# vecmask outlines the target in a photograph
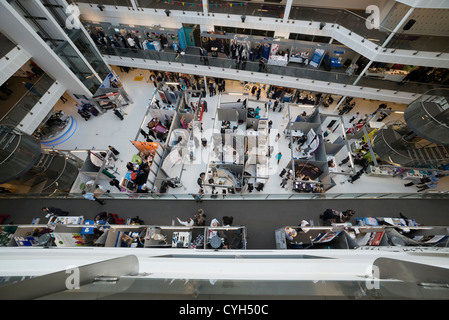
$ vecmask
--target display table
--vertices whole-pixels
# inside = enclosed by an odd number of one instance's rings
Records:
[[[178,248],[180,247],[185,248],[189,248],[192,236],[192,232],[190,231],[186,232],[173,232],[172,241],[172,247],[174,248]]]
[[[426,175],[428,176],[432,175],[432,172],[423,170],[418,170],[420,171],[414,170],[409,170],[411,171],[404,172],[402,175],[402,179],[407,180],[419,180],[423,178],[425,174]]]
[[[385,177],[393,177],[395,174],[396,173],[394,169],[392,168],[381,168],[373,166],[368,166],[366,175],[367,174],[368,176]]]
[[[84,217],[82,216],[60,216],[56,217],[50,217],[48,224],[58,224],[75,225],[79,225],[83,223],[84,219]]]
[[[362,147],[362,143],[358,140],[351,143],[350,147],[352,152],[355,153],[359,151]]]
[[[269,65],[286,66],[287,66],[288,62],[288,58],[285,56],[271,55],[269,58],[268,63]]]
[[[290,57],[290,61],[289,59],[290,62],[299,63],[303,63],[304,59],[300,56],[296,56],[292,55]]]
[[[401,82],[409,73],[410,72],[399,70],[393,70],[389,71],[380,69],[372,68],[370,68],[366,73],[367,76],[378,77],[384,80],[394,81],[397,82]]]

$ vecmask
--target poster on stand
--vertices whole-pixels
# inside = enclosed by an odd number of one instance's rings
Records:
[[[142,152],[146,155],[149,155],[150,153],[153,155],[155,154],[157,149],[159,145],[159,143],[153,142],[147,142],[135,141],[131,141],[134,146],[141,152]]]
[[[159,93],[159,95],[163,103],[168,104],[168,100],[167,99],[164,91],[160,90],[158,91]]]
[[[182,50],[185,50],[187,47],[186,39],[185,37],[184,28],[180,28],[182,29],[179,29],[178,34],[179,41],[179,45]]]
[[[324,55],[325,51],[324,49],[316,49],[312,58],[309,64],[316,68],[318,67]]]
[[[311,241],[314,243],[324,243],[329,242],[336,238],[340,233],[342,231],[337,231],[339,232],[332,232],[320,233],[316,238]]]
[[[266,43],[264,43],[263,46],[262,57],[266,59],[267,60],[268,60],[270,55],[270,51],[271,45]]]

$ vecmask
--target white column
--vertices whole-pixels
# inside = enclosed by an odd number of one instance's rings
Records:
[[[206,96],[210,93],[207,91],[209,91],[208,87],[207,78],[208,77],[204,76],[204,83],[206,95]]]
[[[282,19],[287,20],[288,20],[292,5],[293,0],[287,0],[284,13],[284,18]]]
[[[367,64],[363,70],[359,75],[357,79],[354,81],[353,85],[356,85],[357,83],[360,79],[366,72],[371,65],[373,61],[371,59],[368,64]]]
[[[207,15],[208,13],[208,0],[202,0],[203,7],[203,11],[204,15]]]

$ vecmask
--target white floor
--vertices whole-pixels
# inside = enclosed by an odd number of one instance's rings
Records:
[[[126,114],[123,122],[110,111],[86,121],[77,113],[75,102],[67,96],[70,100],[64,104],[60,102],[55,106],[55,110],[62,110],[74,117],[78,124],[77,130],[73,136],[62,144],[56,146],[55,149],[66,150],[82,149],[107,150],[109,145],[114,146],[120,153],[117,163],[117,180],[126,174],[126,164],[138,150],[131,143],[138,134],[155,87],[151,81],[147,82],[149,75],[149,70],[132,70],[127,74],[114,67],[115,71],[120,77],[126,91],[130,96],[134,103],[124,108]],[[252,194],[293,194],[290,183],[284,188],[280,187],[281,178],[278,173],[289,163],[291,151],[288,147],[288,141],[283,134],[288,121],[288,108],[284,107],[283,112],[274,112],[270,110],[268,116],[273,122],[270,138],[270,144],[274,149],[270,162],[271,174],[262,193],[254,190]],[[399,177],[393,178],[383,178],[364,175],[352,184],[347,182],[348,176],[334,173],[332,177],[336,184],[329,192],[334,193],[406,193],[415,192],[416,187],[404,187],[406,182]],[[189,195],[198,191],[197,179],[200,173],[206,171],[209,151],[208,147],[202,147],[201,161],[185,161],[184,168],[181,179],[183,187],[169,190],[169,193]],[[203,117],[203,136],[209,140],[213,129],[216,111],[220,95],[211,96],[207,95],[208,111]],[[361,99],[354,99],[356,106],[349,114],[344,115],[345,126],[349,126],[349,120],[355,112],[370,114],[383,102]],[[388,118],[396,120],[400,120],[403,116],[400,112],[405,110],[406,105],[387,103],[395,112]],[[226,92],[245,92],[242,84],[236,81],[226,81]],[[320,112],[324,114],[332,114],[338,101],[338,97],[329,108],[320,107]],[[345,146],[336,156],[337,164],[343,159],[347,157],[348,151]],[[236,101],[240,96],[222,95],[223,101]],[[335,132],[330,134],[329,138],[332,142],[342,133],[339,127]],[[283,155],[278,166],[274,155],[280,151]],[[102,186],[116,194],[116,188],[112,189],[106,181]],[[260,99],[260,107],[268,100],[263,93]],[[337,172],[345,171],[349,169],[347,165],[343,165]],[[276,142],[275,137],[277,132],[281,132],[281,139]],[[135,81],[138,76],[143,77],[143,81]],[[333,120],[328,118],[322,127],[324,129],[328,121]],[[143,136],[139,135],[138,140],[143,141]],[[256,99],[250,93],[250,99]],[[304,108],[309,113],[311,108]]]

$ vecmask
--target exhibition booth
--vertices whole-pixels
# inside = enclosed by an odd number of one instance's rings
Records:
[[[79,168],[79,172],[77,178],[73,184],[70,193],[79,194],[84,191],[94,193],[96,197],[102,198],[103,194],[110,188],[109,180],[117,178],[118,174],[118,167],[116,161],[117,160],[111,150],[73,150],[67,155],[77,160]]]
[[[157,175],[162,159],[164,150],[160,143],[150,142],[131,141],[138,151],[127,164],[127,171],[124,177],[121,178],[120,185],[126,192],[133,193],[146,193],[151,191],[154,187]]]
[[[329,115],[320,114],[317,107],[292,104],[288,104],[288,109],[289,121],[284,132],[285,137],[290,140],[289,145],[291,152],[291,159],[286,167],[287,170],[292,170],[293,191],[297,192],[320,193],[324,192],[336,185],[331,176],[340,173],[337,166],[336,156],[346,145],[342,136],[338,136],[332,143],[329,139],[329,131],[323,128],[323,124]]]
[[[227,34],[223,31],[201,32],[202,45],[215,56],[221,57],[213,54],[217,52],[230,58],[235,59],[234,51],[236,46],[241,46],[242,50],[246,50],[248,61],[256,61],[263,57],[267,61],[268,65],[279,66],[287,66],[290,62],[302,65],[309,65],[317,69],[323,62],[334,68],[348,67],[351,62],[357,55],[355,52],[344,46],[325,43],[321,43],[291,40],[279,38],[270,38],[259,36],[254,36],[234,34]]]
[[[246,227],[242,226],[197,227],[126,224],[117,224],[113,225],[98,223],[92,220],[86,220],[82,217],[58,217],[55,222],[45,225],[37,224],[2,227],[0,246],[11,247],[95,247],[122,248],[172,248],[176,249],[245,250],[247,234]]]
[[[229,98],[233,95],[222,95],[219,100],[214,127],[214,133],[212,138],[207,170],[205,180],[206,191],[211,191],[215,196],[220,188],[222,194],[241,192],[255,188],[262,188],[269,178],[269,138],[268,107],[259,101],[248,99],[247,94],[242,94],[238,101],[223,101],[221,97]]]
[[[350,223],[334,224],[330,226],[311,226],[308,224],[304,226],[289,226],[281,228],[275,230],[276,248],[279,249],[354,249],[358,250],[378,248],[411,247],[447,247],[449,239],[449,232],[447,227],[427,226],[420,226],[411,219],[391,218],[387,217],[383,218],[378,218],[367,217],[358,219],[358,225],[351,225]]]

